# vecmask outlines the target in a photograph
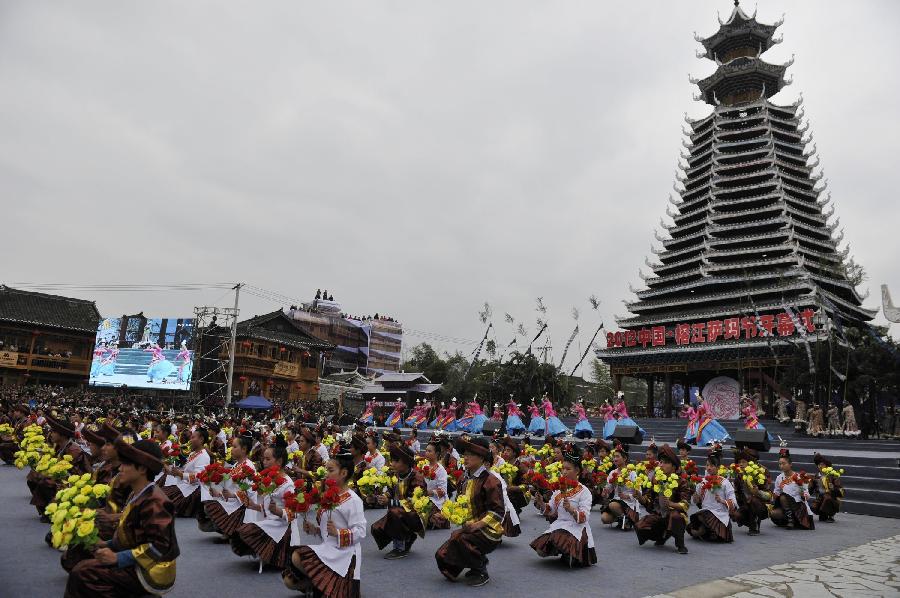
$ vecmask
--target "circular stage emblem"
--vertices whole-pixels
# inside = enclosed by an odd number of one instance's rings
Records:
[[[740,418],[740,399],[739,384],[737,380],[726,376],[722,376],[711,379],[703,388],[702,396],[713,418],[729,420]]]

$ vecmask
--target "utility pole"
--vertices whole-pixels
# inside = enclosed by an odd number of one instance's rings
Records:
[[[229,360],[227,374],[227,379],[226,383],[227,393],[225,403],[225,409],[229,408],[232,400],[232,394],[234,363],[235,358],[236,332],[239,309],[239,297],[240,289],[244,283],[238,283],[233,287],[235,291],[234,312],[234,316],[232,322],[230,339]]]

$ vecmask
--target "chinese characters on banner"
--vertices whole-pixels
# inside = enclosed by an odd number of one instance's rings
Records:
[[[745,316],[691,323],[680,323],[673,328],[662,326],[607,333],[607,348],[632,347],[665,346],[671,338],[679,345],[712,343],[721,340],[729,340],[750,339],[758,337],[777,336],[785,337],[793,335],[798,332],[797,327],[801,326],[805,332],[816,332],[813,318],[816,312],[810,308],[799,312],[799,321],[786,312],[756,316]]]

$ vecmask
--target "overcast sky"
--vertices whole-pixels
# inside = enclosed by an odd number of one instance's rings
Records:
[[[602,318],[610,329],[634,286],[670,193],[681,143],[682,115],[705,116],[710,108],[693,100],[687,73],[705,77],[716,65],[696,58],[693,31],[710,36],[733,8],[730,0],[627,2],[461,1],[255,2],[55,2],[6,0],[0,4],[0,184],[4,255],[0,282],[159,283],[241,281],[305,300],[324,286],[353,314],[387,313],[411,329],[477,341],[483,332],[477,313],[486,300],[493,306],[499,344],[514,338],[502,315],[508,311],[535,333],[535,297],[544,297],[557,359],[574,324],[571,307],[581,308],[581,349]],[[900,237],[898,92],[900,88],[900,2],[759,1],[759,21],[773,22],[785,11],[784,42],[764,55],[772,63],[795,56],[794,83],[772,99],[788,104],[803,90],[805,109],[851,251],[869,272],[869,308],[880,304],[879,284],[889,283],[900,301]],[[222,291],[142,294],[72,292],[96,300],[102,314],[190,315],[196,304],[228,301]],[[241,307],[247,317],[277,308],[279,304],[247,295]],[[586,300],[593,293],[603,302],[595,313]],[[471,351],[471,345],[439,343],[443,348]],[[406,348],[424,339],[409,333]]]

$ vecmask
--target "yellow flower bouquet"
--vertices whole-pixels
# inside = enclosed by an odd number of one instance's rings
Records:
[[[453,525],[461,525],[467,522],[472,518],[472,514],[468,497],[464,494],[458,496],[455,500],[447,500],[442,507],[441,512]]]

